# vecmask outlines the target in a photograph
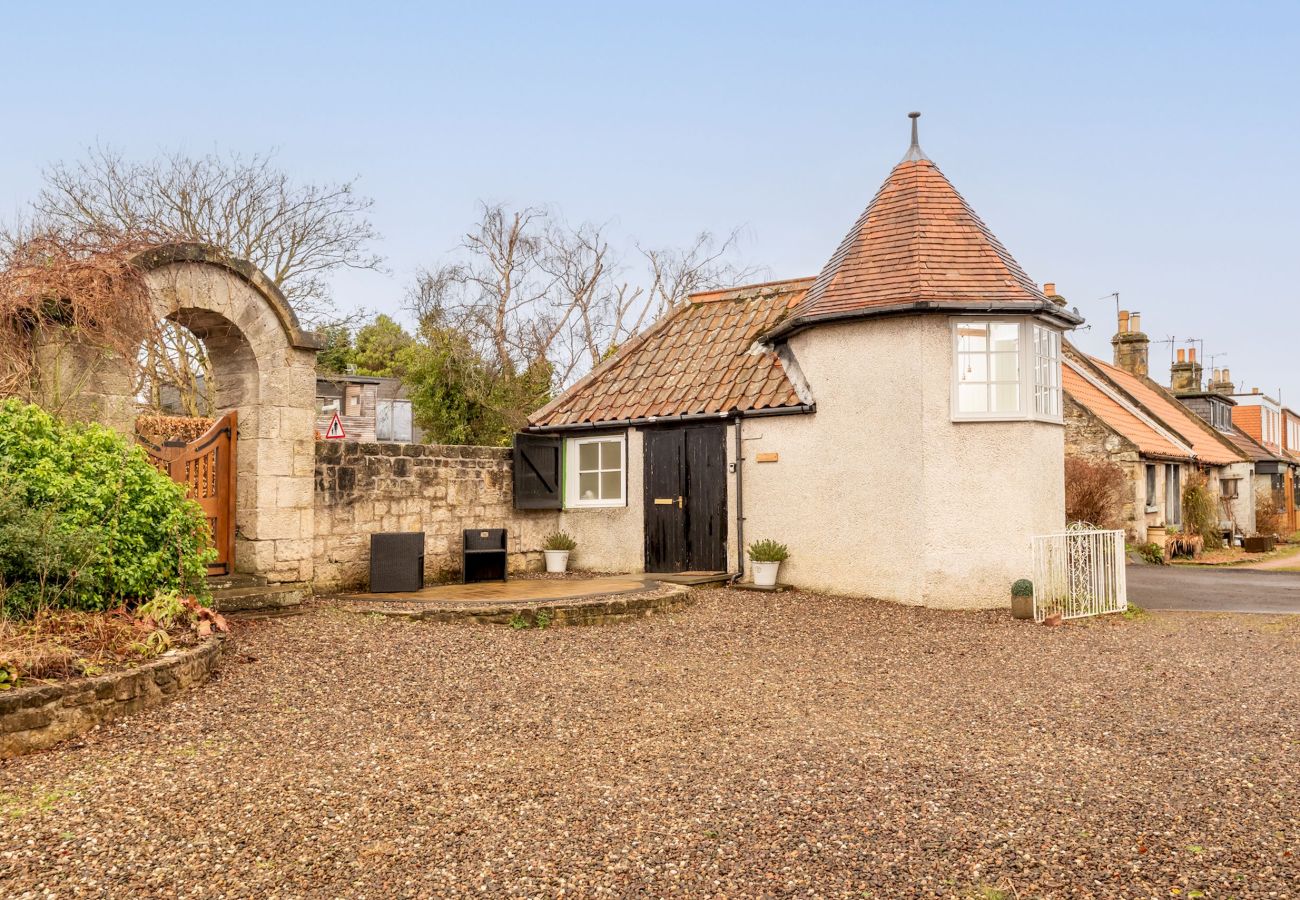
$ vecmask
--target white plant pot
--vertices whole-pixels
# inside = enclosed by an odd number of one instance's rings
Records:
[[[761,562],[751,560],[751,568],[754,585],[761,587],[772,587],[776,585],[778,572],[780,566],[780,562]]]
[[[566,572],[568,560],[571,551],[565,550],[544,550],[546,566],[546,573],[559,574]]]

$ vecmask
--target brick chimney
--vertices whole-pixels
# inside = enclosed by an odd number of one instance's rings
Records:
[[[1111,341],[1114,351],[1114,365],[1140,377],[1146,377],[1148,373],[1149,337],[1140,331],[1140,313],[1131,313],[1122,310],[1119,314],[1118,331]]]
[[[1230,376],[1230,371],[1227,367],[1212,370],[1211,379],[1208,386],[1208,391],[1220,394],[1229,395],[1234,394],[1234,388]]]
[[[1195,348],[1177,350],[1176,360],[1171,367],[1170,388],[1175,393],[1189,393],[1201,391],[1202,377],[1203,370],[1201,364],[1197,362]]]
[[[1044,295],[1056,305],[1064,307],[1066,304],[1066,299],[1057,292],[1055,282],[1048,282],[1043,284],[1042,288]]]

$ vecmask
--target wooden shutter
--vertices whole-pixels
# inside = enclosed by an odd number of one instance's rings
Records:
[[[515,434],[513,453],[514,483],[514,506],[518,509],[562,509],[561,459],[562,439],[554,437],[525,433]]]

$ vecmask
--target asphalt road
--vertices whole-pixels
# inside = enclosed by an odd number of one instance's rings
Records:
[[[1177,566],[1129,565],[1126,570],[1129,601],[1147,609],[1210,611],[1276,614],[1300,614],[1300,573],[1230,568],[1197,568]]]

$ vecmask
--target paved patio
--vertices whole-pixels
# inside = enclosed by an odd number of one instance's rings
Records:
[[[603,576],[560,578],[518,578],[505,581],[482,582],[469,584],[452,584],[429,586],[414,592],[386,593],[372,593],[368,592],[349,594],[345,598],[354,601],[379,601],[417,604],[460,605],[494,605],[575,599],[645,590],[655,584],[644,576],[632,575]]]

